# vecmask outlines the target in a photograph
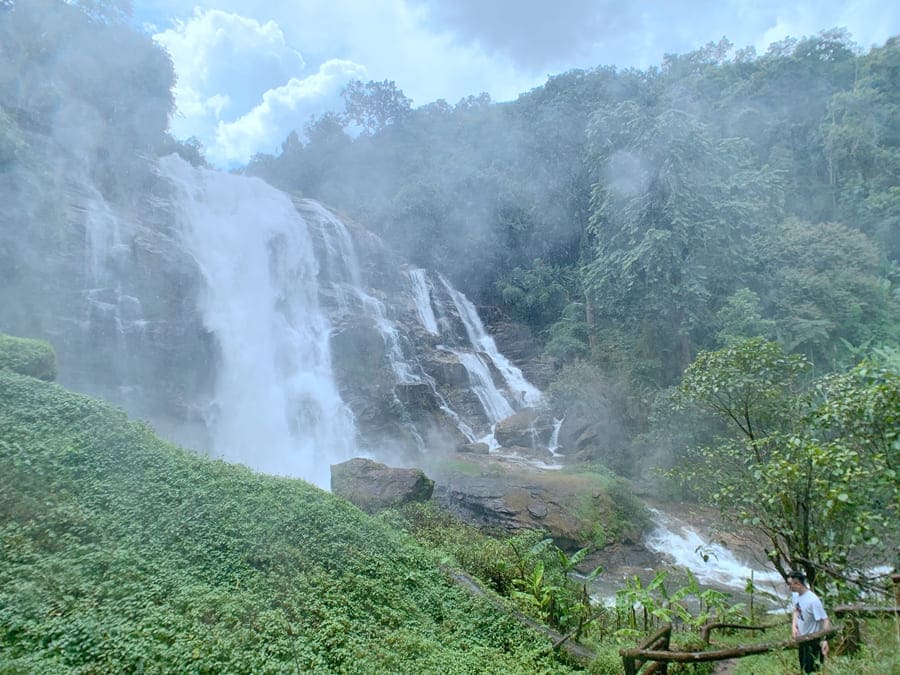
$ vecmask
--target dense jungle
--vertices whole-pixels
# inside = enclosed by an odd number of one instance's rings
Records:
[[[354,81],[343,90],[344,110],[311,118],[271,153],[224,173],[208,166],[201,142],[170,135],[175,74],[168,53],[129,23],[121,3],[0,0],[0,673],[219,672],[623,673],[622,653],[670,622],[675,650],[727,649],[788,638],[779,599],[748,580],[740,593],[725,592],[670,564],[611,579],[612,557],[640,548],[658,509],[703,510],[732,544],[753,551],[778,581],[800,568],[827,605],[892,606],[900,541],[897,468],[900,446],[900,40],[862,51],[843,28],[777,42],[761,54],[723,39],[644,70],[607,66],[564,72],[507,102],[482,93],[415,106],[394,81]],[[319,262],[293,268],[291,235],[279,230],[260,244],[289,285],[317,275],[322,287],[304,306],[276,288],[272,305],[285,315],[325,312],[312,331],[330,357],[328,418],[359,436],[313,435],[308,415],[284,423],[292,438],[341,439],[344,455],[313,447],[319,473],[357,453],[429,474],[435,496],[370,509],[279,463],[279,442],[252,428],[222,428],[240,443],[268,446],[265,463],[216,453],[206,422],[213,400],[227,418],[221,375],[232,358],[226,331],[210,323],[203,277],[223,224],[189,247],[176,234],[199,192],[263,196],[323,231],[311,245]],[[897,614],[877,611],[860,619],[862,647],[828,659],[830,673],[884,673],[900,668]],[[788,649],[714,665],[672,663],[668,672],[791,673],[797,655]],[[467,359],[489,351],[488,379],[505,385],[497,412],[469,386]],[[775,625],[765,636],[726,631],[711,644],[702,627],[712,622]],[[353,241],[358,253],[337,260],[327,227]],[[526,462],[495,462],[496,444],[532,455]],[[606,575],[616,588],[604,600],[591,584]],[[335,281],[343,264],[357,287]],[[235,227],[253,230],[261,210]],[[98,248],[100,226],[116,233]],[[253,383],[237,377],[234,396]]]

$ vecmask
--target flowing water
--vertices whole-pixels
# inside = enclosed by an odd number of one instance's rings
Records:
[[[270,473],[302,477],[323,487],[330,482],[329,464],[355,455],[354,422],[334,384],[329,344],[329,323],[318,302],[317,266],[307,225],[287,196],[259,180],[194,168],[176,157],[161,159],[160,168],[176,190],[178,213],[184,244],[197,262],[207,284],[201,304],[204,322],[220,344],[222,361],[217,374],[215,397],[205,415],[216,455]]]
[[[311,200],[294,200],[260,180],[192,167],[174,155],[159,161],[159,176],[171,185],[171,198],[159,204],[182,250],[194,260],[203,283],[196,289],[196,316],[201,316],[207,348],[190,343],[202,359],[188,364],[200,374],[185,373],[185,391],[175,382],[166,400],[173,408],[155,402],[152,375],[143,376],[141,353],[154,350],[159,333],[179,338],[177,321],[193,322],[191,305],[177,308],[188,316],[159,316],[159,296],[133,297],[122,286],[121,267],[130,262],[135,226],[89,189],[78,198],[78,210],[84,226],[85,335],[103,335],[102,346],[111,354],[107,389],[85,389],[111,398],[143,415],[150,405],[154,425],[175,440],[263,472],[300,477],[326,488],[330,481],[330,465],[381,446],[368,446],[338,388],[332,363],[331,338],[335,327],[370,326],[382,337],[384,365],[395,385],[428,387],[441,425],[454,426],[469,443],[481,439],[496,449],[493,428],[497,422],[541,400],[541,394],[499,350],[485,329],[473,304],[449,282],[422,269],[401,271],[400,284],[388,291],[367,286],[354,238],[346,224],[323,205]],[[421,452],[428,452],[426,437],[436,422],[417,410],[409,414],[393,388],[395,421]],[[438,382],[430,373],[437,363],[452,369],[454,359],[468,373],[469,387],[452,380]],[[129,383],[150,381],[146,391],[131,384],[115,390],[117,378],[125,372]],[[148,302],[156,312],[146,331],[142,307]],[[450,359],[434,358],[435,350],[446,352]],[[206,382],[192,391],[190,380]],[[395,274],[396,270],[376,270],[376,274]],[[411,327],[410,318],[426,331]],[[172,343],[162,341],[158,353]]]
[[[429,332],[436,335],[440,334],[440,330],[438,326],[436,317],[431,302],[431,295],[427,279],[427,272],[423,269],[414,269],[409,271],[416,306],[417,314],[424,328]]]
[[[614,560],[597,560],[604,568],[604,573],[591,584],[591,591],[595,598],[609,604],[614,604],[616,592],[624,588],[627,582],[637,576],[646,585],[660,570],[669,570],[667,585],[670,592],[687,583],[686,570],[690,570],[702,588],[710,588],[729,594],[733,603],[750,601],[747,592],[749,580],[753,584],[756,607],[765,610],[773,610],[780,607],[785,595],[784,581],[774,568],[764,563],[750,561],[720,542],[715,540],[701,528],[676,515],[657,509],[651,509],[655,527],[643,539],[643,546]]]
[[[443,283],[447,290],[465,327],[469,342],[472,348],[476,353],[481,352],[486,354],[501,374],[513,398],[516,408],[537,406],[541,400],[541,392],[529,382],[525,378],[520,370],[511,363],[504,355],[500,353],[493,338],[487,333],[473,304],[461,293],[450,285],[446,280],[442,278]]]

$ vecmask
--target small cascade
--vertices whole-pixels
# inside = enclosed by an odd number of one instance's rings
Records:
[[[783,581],[780,575],[772,569],[761,569],[752,567],[749,563],[739,560],[733,552],[720,544],[709,542],[700,535],[696,529],[674,517],[655,509],[650,509],[656,522],[656,528],[644,541],[648,549],[671,559],[675,565],[689,569],[701,583],[739,591],[743,590],[751,574],[757,587],[777,592],[782,589]]]
[[[351,236],[345,225],[332,213],[319,202],[307,199],[300,202],[302,209],[311,215],[311,224],[317,231],[324,245],[324,258],[319,260],[319,278],[333,283],[337,290],[344,292],[339,296],[345,306],[362,288],[359,262]]]
[[[304,210],[312,214],[310,226],[316,229],[324,245],[325,257],[319,275],[330,283],[342,308],[347,311],[357,308],[370,317],[382,336],[389,364],[400,383],[418,383],[422,380],[414,374],[403,352],[399,332],[394,322],[388,319],[385,304],[367,292],[362,285],[359,261],[352,238],[345,224],[321,204],[311,200],[303,200],[301,204]]]
[[[361,300],[367,314],[371,316],[379,330],[385,343],[387,356],[390,366],[398,379],[399,383],[409,384],[421,382],[421,378],[413,373],[402,351],[399,332],[395,324],[387,318],[384,304],[379,300],[367,294],[361,289],[357,289],[359,299]]]
[[[94,187],[87,187],[88,194],[83,202],[86,252],[85,259],[85,280],[92,284],[93,289],[109,285],[113,280],[109,267],[114,253],[121,245],[120,220],[100,193]]]
[[[445,279],[441,277],[442,282],[451,298],[456,309],[464,325],[470,344],[475,351],[484,353],[488,356],[502,376],[512,397],[516,408],[525,407],[533,407],[540,403],[541,397],[540,391],[525,379],[521,371],[516,367],[503,355],[499,351],[493,338],[486,332],[475,307],[462,293],[457,290]]]
[[[337,390],[331,368],[328,321],[318,302],[317,265],[306,224],[289,198],[260,180],[193,168],[174,155],[160,160],[160,170],[175,189],[177,215],[186,249],[194,256],[207,284],[201,301],[204,323],[217,339],[222,354],[214,396],[206,415],[215,454],[268,473],[299,476],[326,488],[330,480],[329,465],[355,455],[355,423]]]
[[[559,442],[559,436],[562,425],[566,417],[564,416],[558,419],[554,418],[554,425],[549,444],[548,449],[553,456],[558,456]]]
[[[469,374],[471,387],[481,403],[491,424],[495,424],[499,421],[514,414],[515,411],[493,382],[489,368],[478,353],[449,349],[456,356]]]
[[[75,376],[73,367],[68,371],[72,378],[68,383],[88,392],[114,398],[117,402],[128,405],[133,403],[134,385],[123,385],[119,378],[126,377],[134,366],[133,355],[141,353],[148,339],[147,324],[141,299],[123,289],[122,271],[128,264],[131,248],[125,242],[130,226],[126,219],[112,207],[95,187],[87,182],[73,188],[70,206],[72,214],[84,226],[84,263],[82,297],[81,337],[90,352],[80,360],[87,370]]]
[[[413,293],[415,301],[417,314],[424,328],[429,332],[433,334],[440,334],[436,317],[431,302],[431,297],[426,276],[426,270],[422,269],[412,269],[409,273],[412,284]]]

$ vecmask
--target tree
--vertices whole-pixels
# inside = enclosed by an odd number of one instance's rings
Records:
[[[847,373],[830,375],[799,389],[808,363],[802,356],[786,355],[778,344],[755,338],[718,351],[701,353],[685,373],[673,402],[682,410],[692,405],[726,420],[734,433],[720,436],[715,444],[692,449],[684,466],[675,472],[682,480],[706,488],[705,499],[720,509],[724,516],[752,527],[766,538],[769,557],[783,577],[792,569],[803,569],[812,582],[818,581],[834,594],[850,596],[872,585],[872,567],[885,563],[898,539],[897,495],[897,462],[900,451],[897,422],[900,415],[900,375],[893,371],[864,364]]]
[[[775,321],[768,319],[762,319],[759,295],[747,288],[742,288],[727,298],[723,306],[716,315],[716,325],[720,328],[716,336],[719,343],[726,346],[736,343],[748,338],[759,336],[769,338],[774,337],[775,329]]]
[[[516,267],[496,284],[505,304],[511,311],[514,318],[537,328],[543,328],[559,317],[561,308],[565,307],[569,300],[572,282],[558,266],[545,264],[539,257],[528,268]]]
[[[760,240],[761,267],[764,273],[759,276],[767,302],[764,312],[775,321],[778,339],[788,351],[801,352],[810,357],[820,371],[835,369],[846,363],[849,351],[846,345],[861,347],[890,342],[893,325],[890,286],[884,274],[881,251],[865,234],[839,223],[812,224],[790,219],[769,230]]]
[[[859,61],[859,75],[852,88],[834,94],[829,102],[827,119],[823,122],[822,131],[828,169],[828,177],[834,191],[837,218],[862,230],[881,243],[891,260],[900,260],[900,193],[896,185],[896,177],[900,171],[900,69],[900,39],[892,38],[883,47],[874,49]]]
[[[599,320],[631,327],[635,333],[642,331],[653,342],[646,350],[668,354],[662,379],[671,381],[688,365],[706,327],[712,323],[711,309],[715,297],[729,292],[746,271],[750,252],[749,236],[780,211],[778,178],[766,170],[754,167],[746,144],[736,139],[717,139],[712,129],[693,114],[678,109],[648,110],[631,101],[615,106],[602,108],[595,113],[588,131],[590,144],[589,157],[595,176],[589,229],[594,239],[593,257],[586,267],[588,285],[597,304]]]
[[[412,102],[396,85],[394,81],[385,80],[381,82],[370,81],[364,84],[359,80],[353,80],[340,92],[345,102],[346,117],[349,121],[362,127],[364,133],[373,134],[405,117],[410,111]]]

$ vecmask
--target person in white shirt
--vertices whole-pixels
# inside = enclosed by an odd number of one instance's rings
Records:
[[[792,571],[787,578],[787,583],[792,592],[793,615],[792,622],[792,638],[798,639],[805,635],[825,630],[831,627],[829,618],[819,597],[806,586],[806,577],[801,571]],[[828,653],[829,648],[827,640],[809,642],[800,644],[798,648],[799,659],[802,673],[810,673],[818,670]]]

